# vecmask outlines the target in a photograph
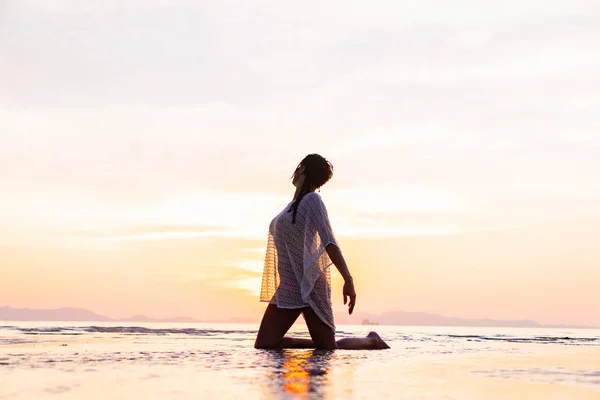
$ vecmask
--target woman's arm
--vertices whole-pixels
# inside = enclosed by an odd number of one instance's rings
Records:
[[[340,273],[345,281],[352,280],[352,277],[339,247],[330,243],[326,248],[327,254],[328,252],[329,257]]]
[[[339,247],[330,243],[326,248],[329,257],[340,273],[345,281],[343,289],[344,304],[346,304],[348,297],[350,298],[349,307],[349,314],[352,314],[354,308],[356,303],[356,294],[354,286],[352,277]]]

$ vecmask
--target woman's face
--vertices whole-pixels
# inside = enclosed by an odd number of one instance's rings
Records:
[[[303,184],[305,177],[304,173],[305,167],[303,166],[299,166],[294,173],[292,181],[292,184],[296,187],[300,186]]]

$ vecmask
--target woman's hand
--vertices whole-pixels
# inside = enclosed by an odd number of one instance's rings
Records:
[[[348,279],[346,279],[343,288],[344,305],[348,302],[348,296],[350,299],[348,306],[349,308],[348,312],[351,315],[355,306],[356,300],[356,294],[354,286],[353,280],[351,277]]]
[[[326,250],[331,260],[338,270],[344,279],[345,283],[344,282],[343,290],[344,304],[348,304],[348,297],[351,299],[348,305],[349,309],[349,314],[352,314],[355,306],[356,300],[356,294],[352,277],[350,273],[340,249],[337,245],[331,243],[326,246]]]

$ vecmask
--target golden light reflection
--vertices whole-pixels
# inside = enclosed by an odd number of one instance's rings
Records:
[[[329,384],[328,375],[330,367],[329,362],[334,352],[321,351],[319,350],[285,350],[272,353],[276,360],[276,367],[273,375],[269,377],[268,384],[270,388],[271,394],[275,394],[292,395],[296,398],[307,398],[314,395],[319,395],[319,397],[324,397],[329,389]]]
[[[308,394],[310,387],[310,374],[306,368],[308,359],[309,359],[311,354],[307,352],[301,353],[286,351],[284,354],[285,360],[283,366],[284,371],[283,375],[284,381],[283,386],[286,393],[301,394]]]

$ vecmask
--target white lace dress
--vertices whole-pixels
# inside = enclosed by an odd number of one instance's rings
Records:
[[[332,263],[326,251],[327,245],[332,244],[338,246],[329,221],[327,211],[319,193],[311,192],[302,197],[297,210],[296,221],[292,225],[292,212],[288,212],[291,202],[270,222],[267,248],[263,274],[260,301],[276,305],[279,308],[302,308],[310,306],[319,318],[333,330],[335,331],[331,299],[331,281],[329,267]]]

